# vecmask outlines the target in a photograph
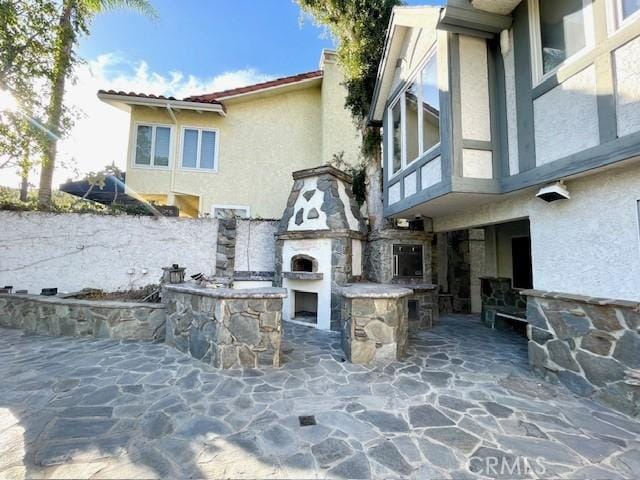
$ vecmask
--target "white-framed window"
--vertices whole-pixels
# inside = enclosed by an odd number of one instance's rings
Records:
[[[639,18],[640,18],[640,0],[608,0],[608,21],[609,30],[611,34],[617,29]]]
[[[180,165],[182,169],[213,171],[217,171],[218,163],[219,135],[219,131],[215,129],[196,127],[183,127],[181,138],[181,156]]]
[[[434,48],[427,55],[419,68],[410,78],[406,86],[389,105],[387,112],[387,124],[388,138],[387,143],[389,163],[389,179],[401,170],[421,157],[440,143],[440,115],[437,56]]]
[[[594,33],[592,5],[592,0],[530,0],[529,5],[533,75],[534,85],[549,76],[569,60],[582,54],[594,45]]]
[[[211,206],[211,216],[217,219],[218,213],[225,214],[232,214],[241,218],[250,218],[250,206],[244,205],[231,205],[215,204]]]
[[[169,168],[172,148],[172,127],[169,125],[137,123],[135,133],[135,149],[133,159],[134,166],[138,167],[161,168]]]

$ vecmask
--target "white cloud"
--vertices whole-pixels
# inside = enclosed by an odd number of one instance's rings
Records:
[[[57,167],[54,176],[54,188],[67,179],[74,176],[74,169],[81,173],[98,170],[113,162],[121,168],[125,168],[129,126],[129,114],[99,101],[96,95],[99,89],[172,96],[178,98],[243,86],[268,80],[274,77],[260,72],[252,68],[226,72],[210,78],[201,78],[176,71],[163,74],[151,70],[145,61],[129,62],[115,53],[108,53],[77,67],[75,74],[76,81],[68,87],[65,102],[80,115],[68,137],[59,142],[59,163],[65,164]],[[19,180],[16,173],[12,171],[0,170],[0,185],[18,186]],[[30,183],[38,184],[37,172],[30,177]]]

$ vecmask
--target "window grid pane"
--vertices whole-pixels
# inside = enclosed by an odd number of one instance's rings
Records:
[[[394,174],[400,170],[402,165],[402,137],[403,133],[401,127],[401,101],[399,101],[392,107],[390,116],[391,128],[391,147],[392,169],[392,174]]]
[[[200,168],[207,169],[214,169],[215,144],[215,132],[209,131],[202,131],[201,142],[200,164]]]
[[[543,73],[550,72],[559,66],[563,61],[583,49],[586,45],[583,5],[583,0],[539,0],[539,11],[541,44],[543,67]]]
[[[627,18],[632,15],[640,9],[640,0],[621,0],[621,14],[623,20]]]
[[[407,147],[406,163],[409,164],[418,158],[419,154],[419,124],[418,101],[418,84],[413,82],[409,87],[405,93],[405,108],[406,140],[406,149]]]
[[[182,167],[187,168],[197,168],[197,160],[198,138],[198,131],[191,129],[185,129],[184,132],[183,146]]]
[[[421,73],[422,88],[423,118],[422,128],[423,148],[423,153],[427,151],[440,142],[439,107],[439,93],[437,73],[437,59],[434,54],[427,63]]]
[[[152,127],[148,126],[140,125],[137,128],[136,146],[135,163],[137,165],[150,165],[151,159]]]
[[[170,128],[166,127],[156,127],[154,157],[154,166],[169,166],[170,141]]]

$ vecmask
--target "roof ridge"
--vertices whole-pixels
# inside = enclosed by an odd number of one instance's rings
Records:
[[[195,99],[205,100],[206,99],[212,101],[217,99],[239,94],[248,93],[265,89],[289,84],[322,76],[324,72],[321,70],[315,70],[288,76],[281,77],[266,81],[240,87],[233,88],[210,93],[190,96],[183,99],[186,101],[196,101]]]

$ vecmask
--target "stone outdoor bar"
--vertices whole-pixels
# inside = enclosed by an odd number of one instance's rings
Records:
[[[368,283],[359,283],[338,288],[337,292],[341,297],[342,312],[341,316],[342,328],[342,346],[347,359],[353,363],[364,364],[380,361],[393,361],[402,359],[406,352],[408,340],[408,330],[407,299],[414,291],[397,286]]]
[[[287,295],[284,289],[272,287],[244,289],[220,288],[208,288],[197,286],[192,283],[163,286],[162,299],[167,308],[166,343],[195,358],[219,368],[250,368],[270,366],[276,367],[280,366],[280,350],[282,331],[282,300]]]

